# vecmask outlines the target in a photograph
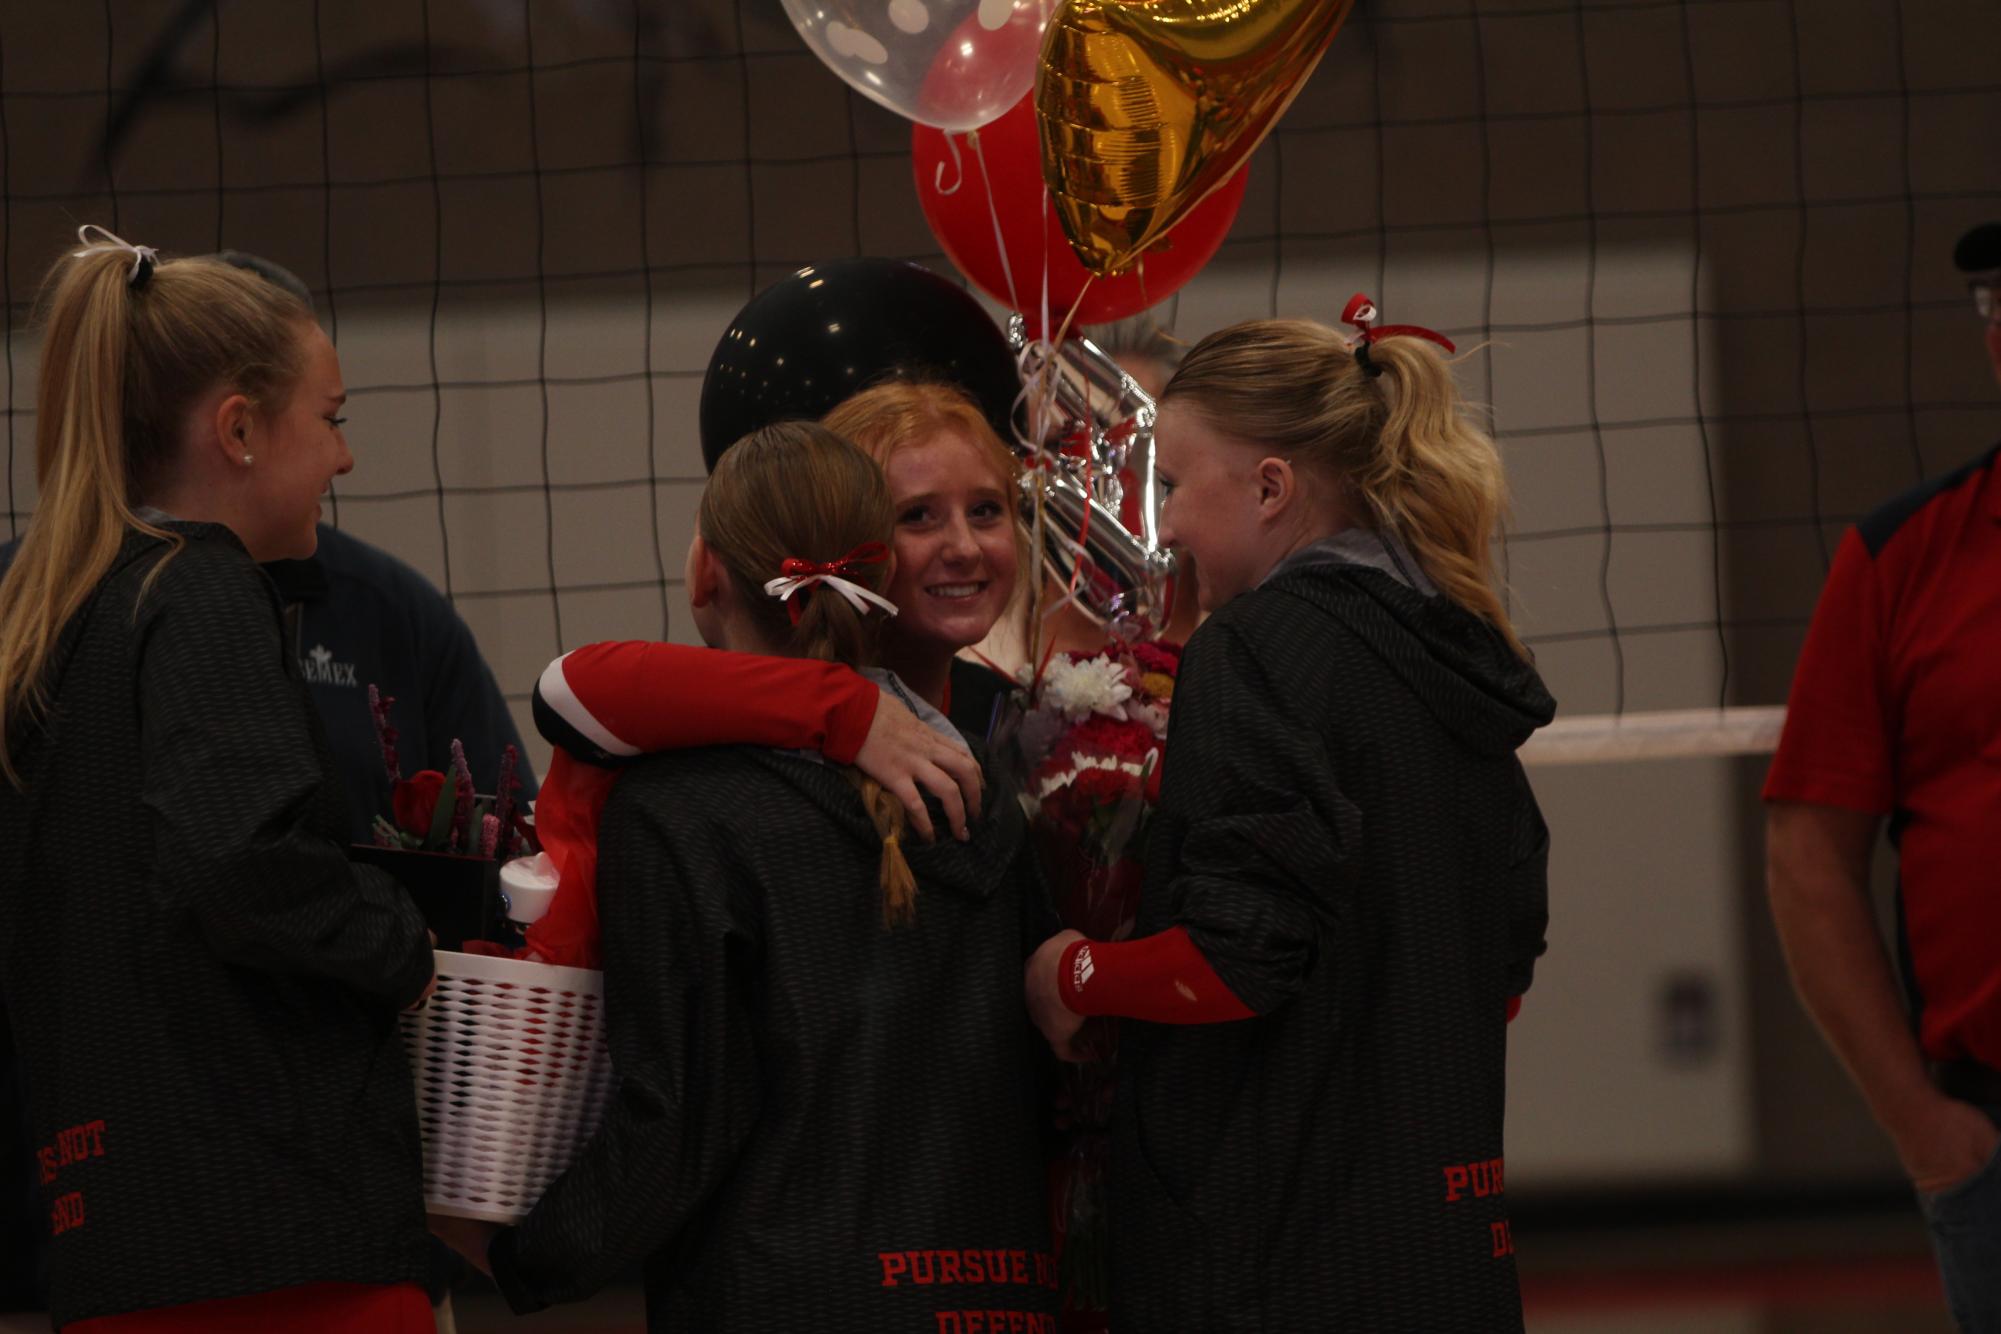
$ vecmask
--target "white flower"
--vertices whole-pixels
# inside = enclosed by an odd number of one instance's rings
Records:
[[[1126,704],[1133,694],[1124,665],[1104,656],[1073,662],[1065,658],[1052,660],[1045,669],[1038,705],[1058,712],[1068,721],[1077,723],[1095,712],[1122,721],[1128,718]]]

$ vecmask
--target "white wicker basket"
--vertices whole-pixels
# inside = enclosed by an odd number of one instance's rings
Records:
[[[435,1213],[510,1223],[526,1215],[551,1181],[563,1171],[598,1125],[612,1080],[604,1023],[603,978],[599,971],[439,951],[437,987],[426,1009],[401,1020],[415,1082],[424,1153],[426,1207]]]

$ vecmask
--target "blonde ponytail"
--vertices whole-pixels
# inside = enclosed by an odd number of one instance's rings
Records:
[[[149,261],[141,274],[130,247],[97,243],[58,260],[45,284],[38,321],[43,330],[36,428],[38,502],[0,589],[0,771],[18,788],[23,782],[13,760],[22,727],[46,706],[46,670],[64,628],[83,607],[116,558],[128,530],[137,529],[180,546],[180,537],[139,519],[135,510],[174,465],[180,423],[197,398],[219,384],[230,384],[256,401],[275,397],[296,381],[301,363],[298,322],[311,319],[302,302],[253,275],[212,260]]]
[[[850,769],[848,773],[857,784],[865,806],[882,842],[882,851],[879,866],[879,882],[882,892],[882,919],[886,927],[908,924],[915,916],[916,880],[900,845],[907,821],[901,801],[874,780],[860,776],[858,771]]]
[[[1432,583],[1450,599],[1493,625],[1518,656],[1528,657],[1509,620],[1493,566],[1492,543],[1507,511],[1507,485],[1501,457],[1491,438],[1468,421],[1448,362],[1428,341],[1408,336],[1379,339],[1368,355],[1381,374],[1357,377],[1365,386],[1372,377],[1387,409],[1367,466],[1352,479],[1378,524],[1405,542]]]
[[[893,505],[880,468],[855,445],[826,427],[808,422],[786,422],[764,428],[735,443],[719,458],[699,508],[698,528],[705,543],[729,571],[734,586],[765,641],[785,655],[860,666],[873,664],[883,614],[864,614],[830,586],[809,584],[783,602],[764,591],[789,558],[818,563],[835,562],[873,543],[886,544],[893,528]],[[913,919],[917,885],[901,847],[906,817],[900,800],[850,767],[844,774],[855,785],[882,843],[879,871],[884,925],[894,926]],[[850,566],[843,577],[879,595],[892,569],[886,560]]]
[[[1342,334],[1310,321],[1263,320],[1240,323],[1207,336],[1191,350],[1163,392],[1162,402],[1184,402],[1229,435],[1264,447],[1335,479],[1355,519],[1392,535],[1409,548],[1426,577],[1450,600],[1492,625],[1519,657],[1529,656],[1509,621],[1493,561],[1492,543],[1508,508],[1505,475],[1494,441],[1470,420],[1447,361],[1427,340],[1408,336],[1381,337],[1369,345],[1370,371],[1359,363]]]

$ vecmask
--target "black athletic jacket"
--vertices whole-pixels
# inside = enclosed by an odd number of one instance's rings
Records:
[[[1514,750],[1555,708],[1535,672],[1475,617],[1362,565],[1323,562],[1285,571],[1219,610],[1191,639],[1182,663],[1138,926],[1141,935],[1181,923],[1256,1019],[1184,1028],[1130,1022],[1123,1031],[1111,1201],[1115,1328],[1144,1334],[1327,1331],[1493,1334],[1522,1328],[1502,1169],[1506,999],[1525,990],[1545,932],[1546,831]]]
[[[644,1259],[650,1330],[940,1334],[971,1329],[1054,1332],[1056,1304],[1037,1134],[1039,1050],[1021,1000],[1024,952],[1048,933],[1018,806],[990,792],[972,841],[907,847],[919,884],[914,923],[884,927],[877,880],[881,843],[840,771],[789,753],[734,746],[659,755],[629,769],[613,791],[600,830],[599,887],[611,1051],[619,1081],[599,1132],[518,1229],[502,1232],[489,1252],[498,1284],[517,1312],[579,1297]]]
[[[29,1116],[51,1246],[52,1313],[56,1323],[322,1281],[421,1282],[427,1248],[413,1092],[395,1021],[429,979],[430,955],[420,914],[386,874],[350,867],[345,855],[346,809],[318,723],[284,642],[276,591],[231,532],[216,525],[174,524],[186,547],[160,567],[165,542],[133,532],[88,606],[65,630],[46,682],[52,706],[44,725],[19,732],[14,755],[27,791],[0,782],[0,981],[29,1079]]]

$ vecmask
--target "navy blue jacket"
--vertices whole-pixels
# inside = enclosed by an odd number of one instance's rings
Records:
[[[504,747],[512,743],[521,753],[522,800],[535,796],[536,781],[506,702],[468,627],[444,596],[421,574],[394,556],[322,524],[317,554],[309,560],[272,562],[265,566],[287,604],[298,608],[288,618],[299,668],[325,726],[349,805],[353,839],[369,843],[372,817],[390,812],[390,786],[375,739],[366,693],[370,683],[395,701],[390,715],[398,732],[401,769],[406,776],[421,769],[449,770],[451,740],[461,739],[477,790],[492,791]]]

